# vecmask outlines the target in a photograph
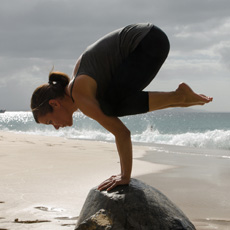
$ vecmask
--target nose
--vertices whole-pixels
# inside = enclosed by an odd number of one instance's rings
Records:
[[[60,126],[56,125],[53,125],[56,130],[57,130],[61,127]]]

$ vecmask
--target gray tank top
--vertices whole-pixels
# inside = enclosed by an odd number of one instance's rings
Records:
[[[88,47],[82,55],[80,65],[77,73],[75,78],[80,75],[87,75],[93,78],[97,83],[97,96],[99,99],[102,98],[112,78],[116,77],[116,71],[118,67],[124,59],[128,57],[131,52],[135,49],[140,42],[147,34],[149,32],[153,25],[149,23],[142,23],[140,24],[135,24],[129,25],[125,27],[114,31],[106,35]],[[72,91],[71,94],[72,97]]]

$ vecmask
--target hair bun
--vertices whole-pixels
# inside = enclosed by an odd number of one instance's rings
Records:
[[[48,84],[52,85],[56,85],[58,83],[55,81],[49,81]]]
[[[58,85],[56,84],[61,85],[64,89],[67,86],[70,80],[67,74],[60,72],[56,71],[54,72],[50,72],[49,77],[49,81],[47,82],[51,85]]]

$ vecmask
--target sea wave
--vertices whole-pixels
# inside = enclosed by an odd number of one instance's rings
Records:
[[[218,130],[209,131],[202,133],[193,133],[189,132],[180,134],[163,134],[156,130],[152,130],[148,129],[142,133],[137,134],[133,134],[131,137],[133,142],[142,143],[150,143],[162,144],[191,147],[200,148],[217,149],[230,150],[230,131]],[[99,130],[77,130],[73,128],[68,128],[66,129],[62,129],[58,131],[49,129],[45,130],[34,130],[23,132],[22,130],[21,133],[25,133],[35,135],[39,135],[54,136],[63,137],[71,139],[89,140],[110,141],[114,141],[114,136],[110,133]]]
[[[158,114],[151,114],[127,117],[122,120],[132,133],[132,141],[142,143],[151,143],[193,147],[230,150],[230,129],[229,122],[230,114],[217,114],[213,113],[199,114],[195,113],[187,114],[181,114],[162,113]],[[18,132],[36,135],[56,136],[74,139],[81,139],[105,141],[114,141],[114,136],[103,128],[95,121],[86,117],[83,113],[76,113],[74,116],[74,125],[57,131],[51,126],[37,124],[34,120],[31,112],[7,112],[0,115],[0,129],[6,131]]]
[[[152,143],[164,144],[173,145],[184,146],[202,148],[210,148],[221,149],[230,150],[230,130],[224,131],[226,130],[217,130],[207,131],[202,133],[196,132],[198,133],[192,133],[190,132],[178,134],[163,134],[156,130],[147,129],[147,130],[140,134],[133,135],[132,139],[137,142]]]

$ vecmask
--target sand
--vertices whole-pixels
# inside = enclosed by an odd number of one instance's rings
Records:
[[[196,227],[199,230],[212,230],[216,229],[225,230],[230,230],[230,185],[229,181],[230,175],[230,159],[221,156],[230,156],[230,152],[221,150],[199,149],[194,148],[160,145],[155,145],[155,147],[149,148],[152,150],[146,153],[142,160],[151,162],[170,165],[175,167],[161,173],[138,176],[136,178],[144,181],[157,188],[176,204],[186,214]]]
[[[1,164],[0,171],[0,230],[32,229],[61,230],[74,229],[79,214],[89,190],[96,186],[109,177],[119,172],[119,160],[114,143],[109,143],[94,141],[73,140],[57,137],[51,137],[12,133],[8,132],[0,132],[0,160]],[[170,146],[152,145],[134,145],[134,163],[132,177],[139,179],[157,188],[171,199],[189,218],[196,226],[197,230],[216,229],[226,230],[230,229],[230,187],[229,178],[230,174],[229,161],[220,157],[200,157],[201,150]],[[189,151],[192,155],[184,154]]]

